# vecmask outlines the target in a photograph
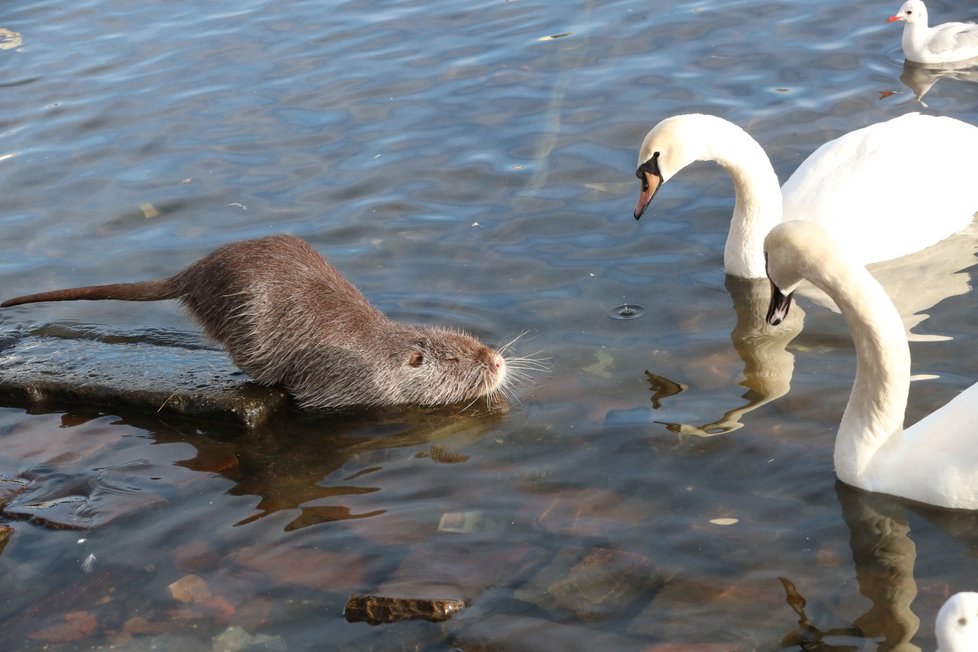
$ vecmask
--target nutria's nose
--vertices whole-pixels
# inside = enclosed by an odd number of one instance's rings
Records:
[[[497,370],[501,369],[505,364],[505,359],[498,353],[489,347],[485,347],[480,350],[478,358],[480,362]]]

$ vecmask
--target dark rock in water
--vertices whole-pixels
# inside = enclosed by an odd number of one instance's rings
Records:
[[[429,540],[413,546],[397,568],[377,589],[376,594],[391,596],[409,596],[413,598],[440,599],[450,598],[475,603],[488,591],[507,582],[517,582],[530,575],[544,560],[547,552],[539,546],[523,542],[503,542],[473,533],[458,534],[448,539]]]
[[[236,549],[228,558],[234,564],[267,575],[279,583],[296,584],[321,590],[344,591],[363,590],[366,584],[366,559],[352,552],[340,552],[307,548],[281,546],[273,547],[251,546]]]
[[[355,595],[350,597],[344,610],[344,615],[348,622],[366,622],[373,625],[397,622],[402,620],[421,619],[433,622],[447,621],[454,613],[466,607],[464,601],[456,599],[419,599],[366,595]]]
[[[272,414],[291,405],[291,400],[283,390],[258,386],[233,366],[226,353],[218,349],[196,348],[154,332],[142,333],[137,336],[113,336],[61,325],[56,331],[50,327],[28,334],[13,332],[0,333],[0,405],[33,408],[83,404],[111,410],[120,409],[195,419],[224,421],[253,428],[267,421]]]
[[[534,604],[555,616],[562,618],[573,616],[582,621],[595,621],[619,615],[643,600],[649,600],[664,582],[664,577],[649,559],[641,555],[607,548],[596,547],[588,549],[566,548],[560,551],[550,563],[516,593],[518,599]]]
[[[648,639],[637,639],[572,623],[522,615],[492,614],[482,618],[461,618],[446,624],[452,631],[455,646],[459,649],[504,652],[534,652],[542,650],[559,650],[563,652],[589,652],[604,650],[618,652],[656,652],[657,646],[649,644]],[[667,647],[662,648],[663,652],[667,651],[704,652],[704,647]]]

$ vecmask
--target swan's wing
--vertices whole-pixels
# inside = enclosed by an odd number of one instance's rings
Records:
[[[978,49],[978,25],[971,23],[954,22],[936,26],[932,32],[932,37],[926,47],[934,54],[940,54],[960,50],[964,51]]]
[[[935,454],[945,451],[949,456],[956,452],[965,454],[968,462],[978,475],[978,383],[967,388],[947,403],[924,417],[907,429],[904,434],[913,445],[929,449]]]
[[[896,434],[877,452],[871,470],[867,471],[866,485],[873,490],[939,506],[967,509],[978,509],[978,424],[975,417],[978,412],[978,383],[965,390],[951,401],[922,419],[904,432]]]
[[[935,243],[967,227],[978,210],[978,186],[973,179],[973,157],[978,148],[978,127],[949,118],[907,113],[897,118],[848,133],[823,145],[805,160],[782,187],[784,220],[807,219],[819,222],[828,230],[864,264],[903,256]]]

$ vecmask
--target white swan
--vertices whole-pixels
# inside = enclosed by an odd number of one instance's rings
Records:
[[[697,114],[680,115],[665,119],[648,132],[641,146],[636,174],[643,184],[633,216],[639,219],[661,186],[682,168],[696,161],[714,160],[731,174],[735,191],[735,206],[723,254],[726,273],[745,278],[764,278],[763,238],[772,227],[784,221],[803,219],[819,222],[852,246],[857,260],[863,264],[900,257],[932,245],[970,225],[978,206],[978,185],[974,181],[974,152],[978,150],[978,127],[950,118],[911,113],[846,134],[821,146],[801,164],[781,189],[770,161],[758,143],[741,128],[719,117]]]
[[[900,8],[897,14],[888,18],[887,22],[903,21],[902,49],[906,59],[914,62],[929,64],[957,62],[978,57],[978,26],[973,23],[951,22],[929,27],[927,9],[922,0],[907,0]]]
[[[974,426],[978,412],[978,384],[972,385],[947,404],[904,431],[903,424],[910,380],[910,351],[900,317],[881,285],[819,225],[809,221],[792,221],[774,227],[765,240],[768,275],[772,285],[772,298],[767,317],[769,324],[778,325],[790,308],[791,294],[803,279],[824,290],[837,303],[853,337],[857,358],[855,381],[837,433],[834,455],[835,471],[841,480],[856,487],[949,508],[978,509],[978,431]]]
[[[935,629],[938,646],[937,652],[973,652],[978,650],[978,593],[972,592],[960,592],[950,597],[941,608],[936,619]]]

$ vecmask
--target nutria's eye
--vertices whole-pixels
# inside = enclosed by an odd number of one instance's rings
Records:
[[[414,351],[411,355],[409,362],[408,361],[409,366],[416,367],[420,366],[424,361],[424,354],[418,351]]]
[[[455,363],[459,363],[459,358],[455,357],[450,357],[443,359],[447,362]]]

